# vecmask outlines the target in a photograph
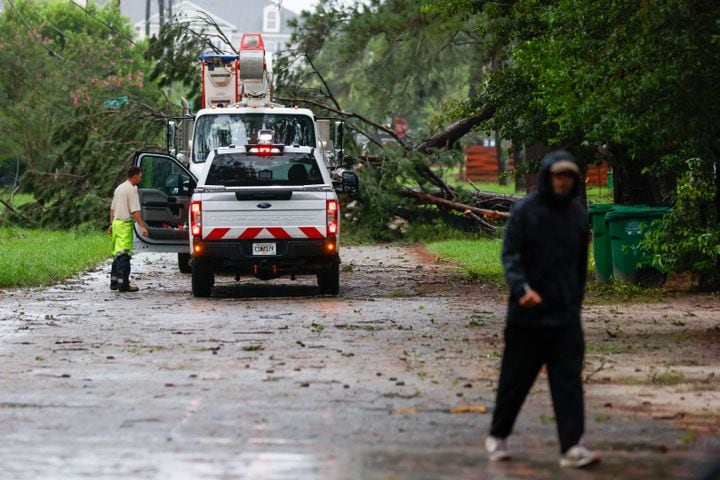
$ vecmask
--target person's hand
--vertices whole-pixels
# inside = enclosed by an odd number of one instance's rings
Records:
[[[149,236],[149,233],[147,228],[143,226],[141,229],[142,236],[147,237]]]
[[[110,235],[112,235],[112,224],[108,227],[107,232]]]
[[[519,305],[524,308],[531,308],[536,306],[542,303],[542,298],[537,291],[533,290],[534,289],[529,289],[519,300]]]

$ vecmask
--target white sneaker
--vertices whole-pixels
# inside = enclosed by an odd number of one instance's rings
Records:
[[[489,455],[489,461],[494,462],[507,461],[511,459],[511,456],[509,452],[507,447],[507,443],[506,439],[501,439],[490,436],[488,436],[485,441],[485,446],[487,451]]]
[[[560,466],[566,468],[580,468],[592,465],[601,461],[600,454],[591,451],[581,445],[576,445],[568,450],[560,459]]]

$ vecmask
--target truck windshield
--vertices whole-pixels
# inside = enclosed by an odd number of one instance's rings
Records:
[[[316,147],[313,119],[306,115],[278,114],[211,114],[202,116],[197,121],[193,140],[192,157],[193,163],[202,163],[206,161],[208,154],[216,148],[232,145],[240,147],[245,145],[258,143],[258,131],[263,130],[270,130],[274,133],[272,143],[290,146],[303,146]]]
[[[324,183],[316,161],[312,154],[302,153],[290,153],[282,155],[268,156],[253,156],[243,153],[221,154],[214,157],[210,166],[205,183],[207,185],[216,185],[242,187],[249,186],[319,185]]]

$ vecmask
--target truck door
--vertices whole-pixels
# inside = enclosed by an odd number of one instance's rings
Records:
[[[191,197],[198,180],[174,157],[162,153],[136,152],[134,162],[143,171],[142,180],[138,187],[142,216],[148,228],[149,236],[143,237],[139,229],[135,224],[136,249],[140,250],[160,252],[189,252],[188,211]]]

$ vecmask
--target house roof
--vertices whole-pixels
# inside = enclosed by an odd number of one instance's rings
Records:
[[[206,9],[201,7],[195,3],[188,0],[184,0],[173,5],[174,10],[173,15],[177,15],[181,13],[194,15],[196,12],[202,14],[209,16],[218,26],[228,28],[234,31],[237,29],[234,24],[226,20]],[[156,11],[156,12],[150,15],[150,24],[159,24],[159,13]],[[144,13],[143,16],[140,20],[132,22],[136,26],[144,24],[145,20]]]
[[[214,17],[233,26],[238,33],[249,32],[263,32],[263,12],[265,7],[275,5],[271,0],[195,0],[191,2],[187,0],[173,0],[173,10],[179,9],[182,4],[191,4],[201,11],[205,11]],[[121,0],[121,12],[129,17],[133,25],[145,20],[146,0]],[[297,17],[296,13],[286,8],[281,8],[281,25],[280,34],[291,34],[290,30],[287,24],[288,20]],[[153,0],[150,2],[151,8],[151,22],[158,19],[158,2]],[[96,0],[98,4],[105,4],[112,0]]]

